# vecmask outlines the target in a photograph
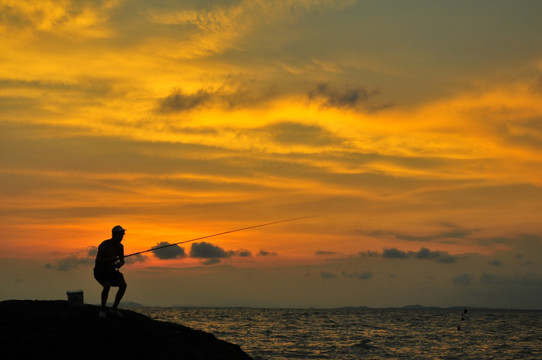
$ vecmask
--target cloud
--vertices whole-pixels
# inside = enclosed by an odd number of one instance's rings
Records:
[[[327,251],[319,250],[315,252],[315,255],[318,256],[335,255],[338,254],[337,252],[333,251]]]
[[[110,33],[103,25],[109,17],[108,12],[120,2],[111,0],[79,1],[65,1],[41,0],[30,4],[22,1],[13,1],[0,3],[0,17],[1,21],[0,32],[20,33],[43,32],[63,33],[72,35],[76,34],[93,37],[102,37]]]
[[[371,236],[378,237],[395,236],[395,234],[393,231],[384,229],[377,229],[379,230],[375,230],[368,233]],[[360,233],[364,233],[364,231],[360,230],[357,231]]]
[[[231,258],[232,256],[247,257],[251,257],[252,253],[245,249],[235,250],[237,251],[231,250],[227,251],[220,247],[206,242],[202,242],[200,243],[193,243],[191,247],[190,257],[195,258],[204,259],[203,264],[210,265],[220,263],[221,259],[227,258]]]
[[[339,276],[337,275],[329,272],[321,271],[320,274],[321,278],[325,280],[330,280],[335,279]]]
[[[96,256],[98,251],[98,247],[96,246],[91,246],[89,247],[88,248],[88,253],[87,251],[88,256]]]
[[[439,252],[437,251],[432,251],[424,247],[414,254],[415,257],[419,259],[433,259],[439,257]]]
[[[379,95],[379,91],[375,90],[368,90],[365,88],[360,86],[356,87],[345,87],[339,90],[332,88],[328,83],[319,83],[315,88],[307,93],[309,100],[321,102],[323,107],[346,108],[354,109],[361,108],[365,110],[373,112],[387,108],[391,106],[390,104],[385,104],[377,105],[368,103],[376,96]]]
[[[139,254],[125,258],[125,263],[128,264],[133,264],[139,262],[145,262],[148,258],[145,256],[141,254]]]
[[[394,248],[384,249],[380,256],[384,258],[393,259],[404,259],[413,258],[423,260],[435,260],[441,263],[453,263],[459,260],[458,258],[444,251],[432,251],[422,246],[419,251],[415,252],[409,251],[404,251]],[[378,256],[378,253],[372,253],[370,252],[364,253],[362,251],[361,256]]]
[[[424,247],[422,247],[418,252],[412,253],[415,258],[420,259],[435,259],[439,262],[444,263],[452,263],[457,261],[457,257],[451,255],[446,252],[440,251],[432,251]]]
[[[90,265],[94,264],[94,259],[87,257],[79,257],[73,255],[57,260],[53,263],[47,263],[44,268],[51,269],[61,271],[69,271],[73,269],[77,268],[81,265]]]
[[[224,85],[216,89],[200,89],[192,93],[187,93],[183,90],[179,88],[174,88],[168,96],[159,100],[157,111],[164,114],[185,112],[197,109],[203,107],[218,107],[230,110],[246,106],[252,107],[263,102],[268,101],[276,96],[274,89],[256,89],[253,87],[249,90],[242,88],[242,85],[238,87],[230,85]]]
[[[232,256],[222,248],[206,242],[202,242],[200,243],[193,243],[191,246],[190,256],[194,258],[202,258],[206,259],[213,258],[226,258]]]
[[[168,43],[168,48],[163,50],[173,53],[175,57],[185,57],[189,58],[220,54],[231,48],[242,49],[240,40],[255,33],[269,25],[274,25],[293,21],[304,15],[316,10],[339,9],[352,4],[352,0],[332,1],[326,0],[290,1],[276,2],[245,0],[215,4],[207,7],[206,2],[194,2],[204,4],[190,8],[185,5],[182,10],[160,7],[150,13],[150,21],[161,25],[161,27],[168,26],[177,28],[182,27],[185,32],[180,40],[177,36],[172,43]]]
[[[212,265],[220,263],[220,259],[216,258],[209,258],[211,259],[207,259],[202,262],[205,265]]]
[[[482,272],[476,282],[477,285],[486,286],[506,288],[508,292],[514,292],[513,288],[528,287],[535,289],[539,289],[542,285],[542,277],[540,274],[528,272],[523,274],[517,273],[513,275],[498,275],[486,272]],[[476,278],[472,274],[464,273],[453,278],[452,283],[456,285],[469,285],[474,283]]]
[[[167,259],[182,258],[186,256],[185,249],[177,245],[173,245],[167,242],[161,242],[156,245],[151,249],[155,249],[160,247],[167,246],[167,247],[152,251],[153,255],[160,259]]]
[[[262,133],[271,138],[272,141],[285,145],[308,145],[319,146],[335,144],[339,144],[343,142],[341,138],[324,128],[316,125],[309,125],[293,122],[279,122],[253,131],[258,133]]]
[[[245,249],[241,249],[234,252],[234,255],[241,257],[251,257],[252,255],[253,254],[249,251]]]
[[[97,253],[97,246],[91,246],[84,249],[77,251],[73,254],[63,258],[58,259],[53,262],[48,263],[44,265],[45,268],[53,270],[64,271],[69,271],[77,268],[80,266],[87,266],[94,265],[95,261],[95,257]],[[147,258],[139,254],[138,255],[129,257],[125,259],[125,263],[130,264],[138,262],[144,262]]]
[[[474,279],[475,278],[471,275],[467,273],[464,273],[457,276],[452,279],[452,283],[456,285],[470,285]]]
[[[366,280],[370,279],[374,277],[374,273],[370,271],[362,272],[350,272],[342,271],[342,276],[346,278],[356,279],[361,280]]]
[[[465,229],[453,224],[443,223],[443,225],[451,229],[437,233],[428,235],[412,235],[399,233],[388,230],[382,229],[369,232],[369,235],[376,237],[387,237],[392,236],[396,238],[401,240],[412,241],[432,241],[448,239],[466,239],[470,237],[476,230]]]
[[[424,236],[417,236],[401,234],[396,234],[396,238],[409,241],[431,241],[450,238],[465,238],[470,235],[470,231],[457,229],[458,230],[448,231],[432,235]]]
[[[482,238],[477,240],[477,243],[483,246],[493,246],[496,244],[504,244],[508,247],[513,247],[517,251],[516,258],[519,258],[537,253],[542,250],[542,236],[524,233],[525,234],[519,234],[514,237],[507,237],[503,236],[497,237]]]
[[[534,91],[538,93],[542,94],[542,74],[540,74],[535,80],[532,86]]]
[[[329,84],[321,83],[316,86],[317,87],[308,93],[309,99],[320,98],[324,100],[324,105],[331,107],[355,107],[360,103],[366,102],[370,98],[379,93],[374,91],[367,91],[364,87],[350,88],[345,88],[342,90],[331,89]]]
[[[97,252],[97,246],[91,246],[84,249],[82,249],[71,255],[57,260],[52,263],[48,263],[44,265],[45,268],[54,270],[63,271],[69,271],[77,268],[81,265],[85,266],[94,264],[94,259]]]
[[[445,232],[433,235],[425,236],[416,236],[400,234],[396,234],[396,238],[409,241],[430,241],[449,238],[464,238],[471,234],[470,232],[463,230],[457,230],[453,231]]]
[[[277,254],[276,252],[270,251],[263,249],[261,249],[258,253],[259,256],[265,256],[263,257],[270,256],[276,256]]]
[[[513,240],[509,238],[502,236],[498,236],[500,237],[483,238],[477,239],[476,242],[481,245],[484,246],[493,246],[496,244],[509,244],[514,241]]]
[[[186,94],[180,89],[175,89],[172,93],[165,98],[161,100],[159,107],[159,111],[163,113],[179,112],[186,111],[194,109],[203,104],[210,102],[215,95],[205,90],[199,90],[193,94]]]
[[[542,128],[541,123],[542,117],[538,114],[534,116],[536,117],[517,120],[512,123],[498,123],[494,125],[494,130],[501,138],[501,140],[514,147],[529,148],[537,152],[542,148]]]
[[[395,259],[406,259],[410,256],[406,252],[399,250],[395,248],[390,248],[392,249],[385,249],[382,254],[381,256],[384,258]]]

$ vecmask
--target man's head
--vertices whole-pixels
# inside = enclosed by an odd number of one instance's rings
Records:
[[[117,239],[117,240],[121,241],[125,233],[125,229],[120,226],[121,225],[116,225],[112,230],[112,235],[113,239]]]

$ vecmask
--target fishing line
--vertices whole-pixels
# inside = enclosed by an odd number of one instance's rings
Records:
[[[188,240],[181,241],[176,243],[170,244],[165,245],[134,253],[123,256],[128,257],[138,255],[144,253],[161,249],[181,244],[195,241],[208,238],[222,235],[246,230],[261,227],[268,226],[280,223],[296,221],[315,217],[315,215],[310,216],[295,218],[282,220],[266,223],[236,229],[218,233],[204,236]]]

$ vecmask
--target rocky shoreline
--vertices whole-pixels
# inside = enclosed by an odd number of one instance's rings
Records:
[[[85,305],[75,308],[69,308],[67,301],[56,300],[52,301],[36,300],[8,300],[0,302],[0,343],[3,355],[7,355],[6,359],[69,359],[73,360],[86,359],[165,359],[222,360],[231,359],[248,360],[252,359],[239,346],[216,338],[214,335],[177,324],[153,320],[146,316],[130,310],[121,310],[123,317],[109,316],[104,319],[98,317],[99,306]]]

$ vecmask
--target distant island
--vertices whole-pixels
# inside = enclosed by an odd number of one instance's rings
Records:
[[[420,305],[417,304],[413,305],[408,305],[397,307],[385,307],[379,308],[363,306],[344,306],[336,309],[355,310],[363,310],[361,309],[376,310],[382,309],[384,310],[388,309],[405,310],[462,310],[466,309],[479,310],[515,310],[513,309],[506,309],[486,307],[464,306],[452,306],[448,307],[430,306]]]
[[[98,317],[99,306],[85,305],[75,308],[68,308],[68,302],[60,300],[8,300],[0,302],[0,338],[1,352],[10,359],[68,359],[72,360],[89,359],[164,359],[171,360],[178,359],[201,360],[252,360],[238,345],[217,339],[214,335],[177,324],[159,321],[130,310],[122,310],[123,318],[111,316],[104,319]]]

